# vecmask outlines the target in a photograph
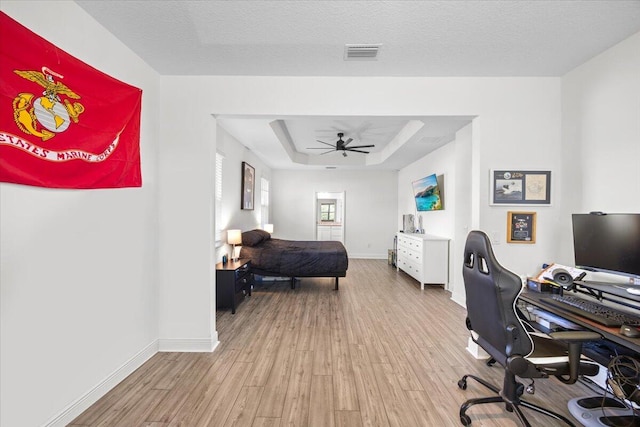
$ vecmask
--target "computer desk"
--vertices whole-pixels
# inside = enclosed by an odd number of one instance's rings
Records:
[[[640,359],[640,338],[632,338],[624,336],[619,333],[620,327],[608,327],[586,318],[564,310],[544,304],[539,300],[542,298],[548,298],[552,294],[535,292],[525,288],[519,297],[520,300],[542,310],[567,320],[587,330],[598,332],[604,339],[637,353]],[[589,284],[589,286],[577,285],[583,292],[594,292],[598,295],[608,297],[612,300],[624,299],[624,303],[631,307],[636,306],[640,311],[640,297],[636,296],[629,296],[622,294],[625,290],[618,291],[609,289],[611,286]],[[571,294],[571,291],[565,291],[565,294]]]
[[[629,356],[640,359],[640,338],[632,338],[624,336],[619,333],[620,327],[608,327],[584,317],[540,302],[541,298],[550,297],[551,294],[532,291],[525,287],[519,298],[520,302],[531,305],[540,310],[557,316],[587,330],[595,331],[603,337],[604,341],[593,343],[595,347],[600,347],[603,343],[607,350],[607,354],[600,354],[594,351],[590,354],[586,348],[588,343],[583,346],[583,353],[607,369],[611,357],[615,355],[611,353],[608,342],[616,345],[615,352],[625,353]],[[605,393],[604,397],[599,395],[594,397],[600,402],[598,408],[582,403],[590,401],[594,396],[579,397],[570,400],[567,405],[571,414],[584,426],[605,426],[603,419],[605,408],[608,416],[619,415],[623,421],[622,425],[633,427],[640,425],[635,417],[635,412],[623,407],[617,406],[614,399]],[[629,295],[623,287],[619,289],[612,288],[610,284],[590,284],[586,286],[580,283],[576,287],[580,292],[604,299],[621,301],[623,305],[640,310],[640,296]],[[573,294],[572,290],[564,293]],[[607,387],[602,384],[597,384],[601,387]]]

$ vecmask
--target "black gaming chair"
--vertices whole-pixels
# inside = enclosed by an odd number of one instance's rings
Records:
[[[547,335],[528,333],[517,314],[516,301],[523,288],[521,278],[500,265],[495,258],[488,236],[480,231],[471,231],[467,238],[464,251],[463,276],[465,285],[467,312],[467,328],[471,331],[472,339],[490,355],[492,360],[500,364],[505,370],[503,386],[501,390],[482,379],[472,375],[464,375],[457,385],[464,390],[467,386],[467,379],[472,378],[494,392],[495,396],[467,400],[460,408],[460,422],[466,426],[471,424],[471,418],[465,413],[472,405],[488,403],[505,403],[507,411],[514,412],[524,426],[530,426],[520,407],[525,407],[549,416],[573,426],[572,422],[563,416],[521,399],[525,387],[516,378],[545,378],[551,375],[568,384],[574,383],[580,375],[597,375],[598,365],[581,359],[582,342],[601,339],[600,334],[588,331],[563,331]]]

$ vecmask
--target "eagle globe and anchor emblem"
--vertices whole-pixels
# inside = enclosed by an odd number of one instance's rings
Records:
[[[80,99],[80,97],[60,81],[55,81],[54,77],[61,79],[65,77],[43,66],[42,72],[14,70],[16,74],[26,79],[39,84],[45,89],[41,97],[35,98],[35,94],[27,93],[20,93],[13,99],[14,119],[18,127],[24,132],[40,138],[44,141],[51,139],[57,134],[66,131],[72,122],[77,123],[79,115],[84,112],[84,106],[78,102],[71,102],[67,99],[61,100],[60,95],[64,95],[72,99]]]

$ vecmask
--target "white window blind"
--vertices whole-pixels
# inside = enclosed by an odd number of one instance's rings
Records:
[[[263,228],[269,221],[269,182],[270,181],[263,177],[261,179],[261,219]]]
[[[216,151],[215,178],[215,236],[216,246],[222,245],[222,230],[221,225],[222,221],[222,201],[223,179],[223,164],[224,156]]]

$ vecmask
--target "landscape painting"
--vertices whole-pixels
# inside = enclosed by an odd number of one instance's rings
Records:
[[[442,210],[443,208],[441,194],[436,175],[432,174],[421,179],[413,182],[413,192],[416,203],[416,207],[417,211],[425,211]]]

